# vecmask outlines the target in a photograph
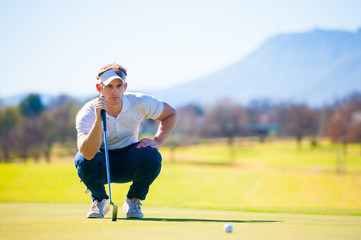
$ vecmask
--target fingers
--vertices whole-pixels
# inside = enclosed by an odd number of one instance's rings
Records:
[[[146,138],[144,138],[144,140],[143,138],[137,146],[138,149],[144,147],[144,148],[146,147],[150,147],[154,148],[159,149],[160,146],[159,146],[158,142],[152,139]]]
[[[98,115],[99,113],[100,115],[100,112],[103,108],[106,112],[107,110],[107,104],[105,98],[99,97],[101,98],[97,98],[95,105],[95,109]]]

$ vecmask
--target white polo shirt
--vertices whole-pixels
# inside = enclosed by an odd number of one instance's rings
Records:
[[[144,118],[156,119],[160,116],[163,110],[163,102],[149,95],[138,93],[131,93],[125,92],[123,99],[123,106],[121,111],[117,117],[106,114],[107,120],[107,132],[108,148],[111,149],[123,148],[138,141],[140,124]],[[78,136],[89,133],[96,119],[95,109],[94,107],[96,100],[95,98],[84,105],[78,113],[76,119],[76,128],[78,132]]]

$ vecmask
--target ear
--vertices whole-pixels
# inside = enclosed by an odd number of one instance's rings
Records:
[[[124,85],[125,89],[126,90],[128,85],[126,81],[125,83],[125,87]]]
[[[96,86],[97,91],[100,93],[101,93],[101,87],[99,83],[97,83]]]

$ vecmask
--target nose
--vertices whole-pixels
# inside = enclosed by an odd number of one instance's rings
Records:
[[[118,94],[120,91],[120,89],[118,88],[114,88],[112,92],[116,94]]]

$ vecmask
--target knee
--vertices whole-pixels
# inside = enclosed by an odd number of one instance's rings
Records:
[[[78,173],[80,173],[88,175],[97,175],[102,168],[101,159],[101,152],[98,152],[92,160],[88,160],[83,157],[80,153],[77,154],[75,160],[75,165],[78,171]]]
[[[145,165],[149,168],[156,170],[157,170],[161,168],[162,157],[160,153],[157,149],[149,147],[145,148],[146,152],[145,150],[143,161]]]

